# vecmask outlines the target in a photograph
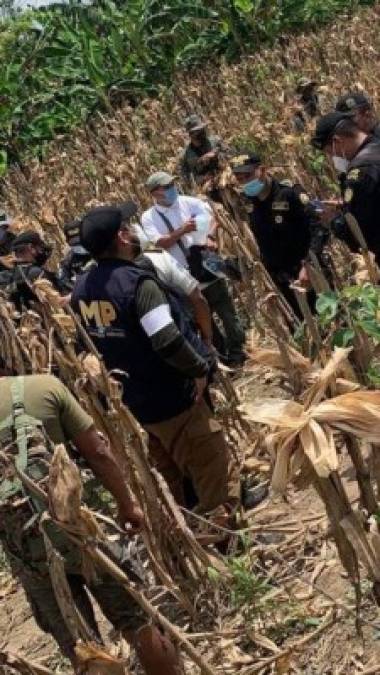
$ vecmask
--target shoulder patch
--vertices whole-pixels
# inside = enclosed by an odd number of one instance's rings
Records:
[[[359,168],[356,168],[352,169],[348,172],[347,177],[350,180],[354,181],[358,180],[360,174],[360,170]]]
[[[241,155],[233,157],[230,161],[231,166],[234,167],[238,166],[241,164],[243,164],[249,160],[249,155],[245,154],[246,155]]]
[[[346,203],[350,203],[353,197],[353,191],[351,188],[347,188],[344,193],[344,202]]]
[[[303,205],[307,205],[310,201],[310,197],[304,192],[302,192],[299,194],[299,198],[301,202]]]

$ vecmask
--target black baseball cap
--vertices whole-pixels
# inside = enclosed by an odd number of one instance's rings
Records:
[[[37,246],[46,246],[45,243],[37,232],[32,230],[27,230],[16,236],[12,244],[13,249],[26,245],[31,244]]]
[[[93,209],[86,214],[82,220],[80,226],[80,243],[91,255],[96,256],[100,255],[105,251],[115,238],[123,223],[131,218],[137,213],[138,207],[132,200],[116,206],[103,206]]]
[[[311,140],[312,145],[318,149],[322,149],[326,146],[337,129],[340,123],[348,119],[352,119],[352,114],[335,111],[321,117],[317,120],[315,133]]]
[[[255,153],[250,153],[246,153],[240,154],[233,157],[230,162],[231,169],[233,173],[248,173],[253,169],[261,165],[262,163],[261,157]]]
[[[336,104],[336,111],[341,112],[347,113],[354,112],[361,108],[372,108],[372,102],[368,95],[362,92],[349,92],[339,98]]]

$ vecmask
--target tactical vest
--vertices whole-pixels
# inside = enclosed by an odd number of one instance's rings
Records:
[[[41,420],[26,414],[24,400],[24,376],[10,378],[10,385],[12,401],[12,413],[0,423],[0,504],[5,502],[15,497],[20,497],[26,494],[23,484],[17,474],[16,469],[24,473],[37,482],[48,475],[48,465],[51,455],[46,446],[48,442],[44,433]],[[35,501],[34,495],[31,501]]]
[[[0,290],[5,292],[10,302],[14,303],[19,311],[24,306],[29,306],[30,301],[36,298],[28,284],[30,275],[32,279],[37,278],[37,275],[33,276],[32,274],[38,269],[37,266],[31,263],[24,263],[22,264],[17,264],[11,269],[4,270],[0,272]]]
[[[144,279],[152,279],[164,289],[173,318],[179,330],[198,352],[203,355],[206,351],[198,337],[193,331],[177,299],[158,282],[157,278],[133,264],[118,260],[105,260],[78,279],[72,297],[73,306],[81,315],[86,329],[103,357],[108,370],[115,371],[115,375],[123,384],[123,400],[141,423],[155,423],[167,420],[183,412],[193,403],[195,393],[193,380],[185,377],[167,363],[153,350],[150,340],[142,328],[136,311],[135,300],[138,287]]]
[[[354,168],[357,168],[376,165],[380,167],[380,139],[374,137],[372,140],[365,144],[363,148],[359,152],[353,159],[350,163],[348,171]]]

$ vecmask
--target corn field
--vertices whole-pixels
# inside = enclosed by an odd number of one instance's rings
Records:
[[[49,7],[20,13],[12,10],[12,2],[8,0],[0,4],[5,17],[0,22],[0,60],[3,64],[0,77],[1,106],[0,117],[0,175],[4,175],[10,163],[26,165],[31,157],[44,155],[50,141],[88,120],[98,120],[104,112],[109,114],[125,100],[135,107],[145,96],[157,96],[162,89],[170,91],[174,72],[201,66],[211,60],[217,65],[222,56],[232,61],[242,54],[256,52],[259,45],[272,43],[278,35],[322,25],[342,12],[351,13],[361,5],[373,4],[373,0],[288,0],[274,1],[234,0],[209,2],[181,0],[171,0],[163,5],[156,0],[105,0],[83,3],[73,0]]]
[[[364,247],[360,285],[351,273],[356,262],[345,247],[334,244],[335,273],[328,283],[317,264],[310,264],[310,279],[319,296],[316,317],[309,313],[302,288],[294,287],[304,320],[302,329],[285,299],[280,296],[261,263],[256,244],[241,211],[227,166],[219,179],[224,204],[213,207],[220,226],[220,247],[240,258],[244,272],[239,294],[239,305],[253,319],[247,345],[251,357],[246,372],[281,378],[281,395],[252,397],[244,382],[233,385],[222,370],[212,391],[229,441],[244,472],[256,471],[271,481],[274,508],[243,515],[233,539],[231,558],[223,560],[200,545],[160,475],[149,466],[145,436],[122,401],[118,384],[111,379],[72,311],[62,308],[57,295],[45,280],[36,282],[37,306],[17,320],[12,305],[0,303],[0,355],[18,372],[56,372],[93,417],[99,429],[107,435],[147,521],[143,543],[154,588],[168,592],[175,619],[169,622],[159,601],[131,588],[144,608],[184,649],[188,672],[238,674],[308,672],[297,665],[308,645],[332,629],[345,616],[354,617],[352,632],[364,636],[363,577],[371,587],[371,607],[380,602],[380,537],[378,523],[380,492],[380,393],[376,390],[379,306],[378,273]],[[327,111],[338,94],[352,85],[363,88],[380,104],[378,75],[372,62],[379,49],[379,5],[311,35],[302,35],[274,49],[265,49],[235,65],[208,66],[197,74],[177,75],[171,90],[134,108],[126,104],[76,132],[72,139],[54,140],[44,160],[32,159],[26,167],[11,169],[4,185],[5,206],[14,216],[16,229],[33,226],[55,245],[53,267],[61,259],[65,248],[61,225],[94,204],[137,198],[142,210],[149,203],[143,180],[156,168],[175,170],[184,140],[183,118],[194,110],[207,118],[212,128],[231,146],[259,148],[277,175],[299,182],[315,195],[325,198],[334,192],[333,174],[309,145],[308,134],[294,134],[291,122],[295,104],[294,89],[301,74],[320,82],[322,108]],[[325,522],[341,567],[354,588],[354,604],[333,597],[316,582],[322,567],[319,523]],[[297,519],[280,499],[311,487],[321,499],[322,512]],[[295,606],[301,621],[299,584],[307,587],[307,619],[302,637],[282,630]],[[379,672],[365,653],[361,655],[360,670],[345,669],[335,672]],[[348,493],[343,470],[348,464],[354,477],[355,501]],[[73,346],[79,329],[87,349],[78,357]],[[282,539],[264,542],[259,537],[264,533],[281,533]],[[59,448],[53,461],[67,468],[68,460]],[[76,517],[96,527],[83,508]],[[313,592],[330,604],[312,604]],[[316,558],[299,555],[306,550],[306,541]],[[86,552],[99,562],[97,547]]]

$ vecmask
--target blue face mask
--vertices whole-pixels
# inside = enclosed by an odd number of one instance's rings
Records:
[[[165,202],[167,206],[172,206],[178,197],[178,191],[176,187],[172,186],[167,188],[164,192],[165,196]]]
[[[244,184],[243,189],[244,194],[248,197],[254,197],[258,195],[263,190],[265,186],[264,182],[258,179],[254,179],[248,182],[249,183]]]

